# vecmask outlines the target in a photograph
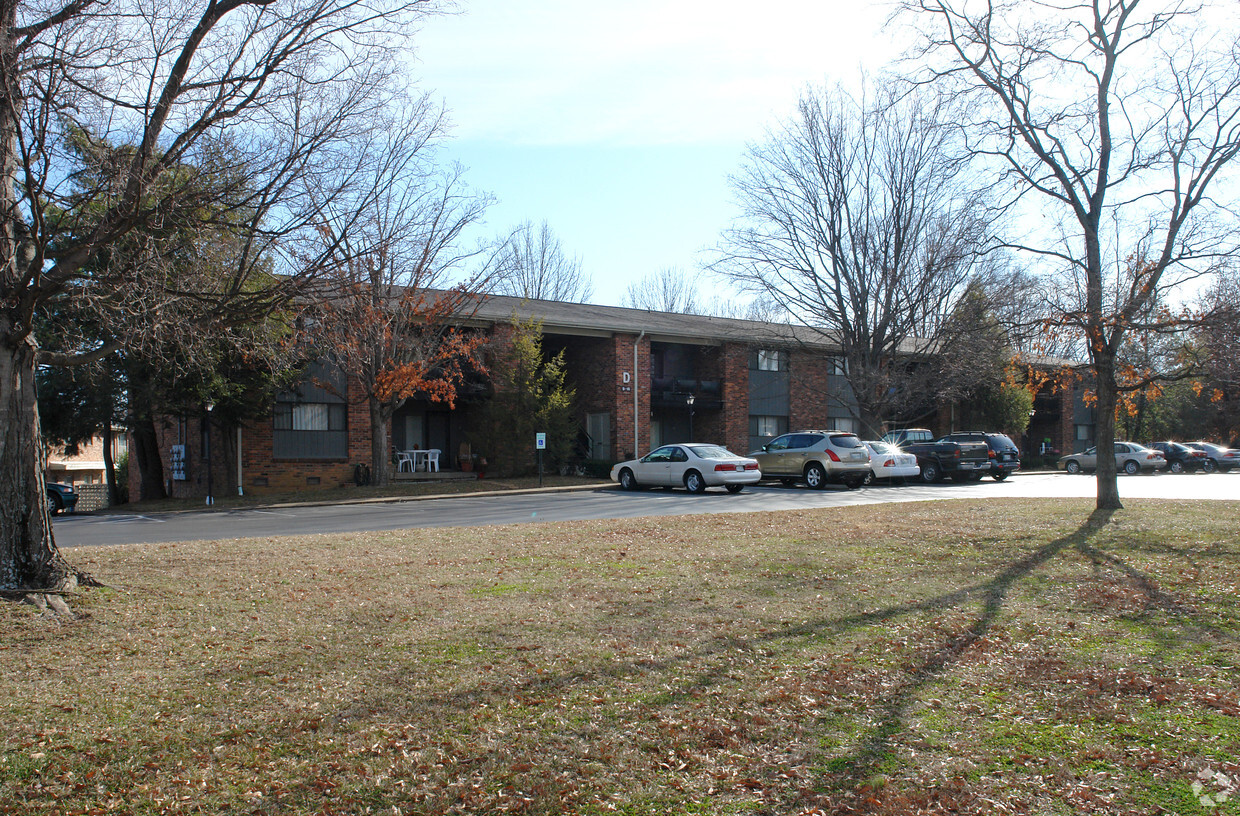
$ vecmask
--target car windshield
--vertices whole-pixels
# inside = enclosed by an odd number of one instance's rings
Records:
[[[1179,443],[1173,442],[1169,442],[1165,444],[1168,450],[1168,451],[1183,452],[1188,450],[1185,446]]]
[[[832,434],[829,439],[833,445],[840,448],[852,448],[861,447],[862,443],[858,437],[854,434]]]
[[[895,454],[900,453],[899,449],[889,443],[877,441],[864,443],[867,445],[877,454]]]
[[[718,459],[735,458],[740,458],[722,446],[712,445],[696,445],[688,447],[690,451],[700,458]]]

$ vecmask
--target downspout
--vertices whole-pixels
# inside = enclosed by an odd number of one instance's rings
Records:
[[[640,457],[639,442],[638,420],[639,410],[639,386],[638,363],[638,351],[640,343],[645,334],[645,330],[643,329],[636,340],[634,345],[633,360],[633,387],[634,419],[634,445],[633,454],[634,458]]]
[[[238,424],[237,431],[236,466],[237,488],[238,496],[244,496],[243,485],[242,445],[242,428]]]

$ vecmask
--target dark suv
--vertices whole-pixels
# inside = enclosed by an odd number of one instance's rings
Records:
[[[988,446],[990,462],[990,475],[997,481],[1002,481],[1020,468],[1020,457],[1019,448],[1005,434],[974,431],[954,432],[943,437],[943,441],[984,441]]]

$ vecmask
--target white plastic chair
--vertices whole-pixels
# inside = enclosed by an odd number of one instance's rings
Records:
[[[426,468],[427,472],[439,472],[440,470],[439,463],[440,449],[431,449],[427,451],[426,458]]]
[[[414,468],[414,463],[411,455],[402,451],[397,451],[397,468],[398,472],[412,472]]]

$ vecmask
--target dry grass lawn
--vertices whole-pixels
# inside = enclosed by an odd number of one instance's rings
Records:
[[[69,557],[111,587],[70,597],[79,620],[57,623],[26,604],[0,604],[0,814],[167,813],[345,814],[540,813],[1039,814],[1240,813],[1240,540],[1240,505],[1144,502],[1091,523],[1089,502],[954,501],[764,514],[550,524],[71,550]]]

